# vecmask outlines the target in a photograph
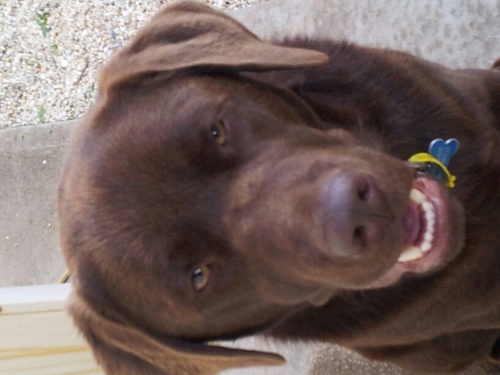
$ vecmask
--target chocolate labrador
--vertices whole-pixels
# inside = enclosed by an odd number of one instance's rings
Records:
[[[397,51],[361,47],[344,42],[295,39],[273,44],[262,41],[230,17],[198,3],[181,2],[159,11],[131,42],[112,57],[100,74],[98,99],[77,127],[63,172],[59,194],[62,247],[75,284],[67,308],[107,374],[189,375],[214,373],[234,367],[283,364],[283,358],[276,354],[227,348],[212,342],[259,333],[282,340],[320,340],[346,346],[369,358],[393,363],[420,373],[457,371],[476,361],[500,361],[500,70],[452,70]],[[436,139],[447,153],[451,142],[461,146],[450,161],[427,150]]]

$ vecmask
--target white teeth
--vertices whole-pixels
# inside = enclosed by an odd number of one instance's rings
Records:
[[[398,259],[398,261],[403,263],[419,259],[426,253],[432,249],[433,241],[434,240],[435,224],[436,215],[434,205],[428,201],[425,195],[421,192],[414,188],[410,191],[410,200],[421,207],[425,218],[425,227],[422,234],[423,242],[418,246],[410,246],[403,251]]]
[[[432,233],[427,232],[426,234],[425,232],[424,238],[424,242],[428,242],[431,243],[433,241],[434,237]]]
[[[422,207],[426,213],[431,212],[432,208],[432,204],[431,203],[427,201],[423,201],[421,205],[422,205]]]
[[[426,199],[425,195],[418,190],[414,188],[412,188],[410,192],[410,200],[414,202],[415,204],[419,205],[426,201]]]
[[[432,246],[430,242],[428,242],[424,241],[420,246],[421,250],[424,252],[428,252],[431,248]]]
[[[413,246],[408,248],[402,253],[401,254],[398,259],[399,262],[406,262],[418,259],[422,257],[423,253],[419,247]]]

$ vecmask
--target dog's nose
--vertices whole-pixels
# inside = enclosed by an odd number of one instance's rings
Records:
[[[386,194],[380,189],[373,178],[367,175],[353,171],[341,171],[329,178],[323,188],[322,195],[322,213],[324,235],[329,255],[346,257],[351,256],[356,257],[379,246],[383,239],[386,228],[392,221],[392,216]]]

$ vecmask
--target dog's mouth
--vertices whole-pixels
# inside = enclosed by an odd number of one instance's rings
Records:
[[[403,248],[394,266],[379,279],[369,285],[372,289],[394,284],[403,274],[409,273],[418,274],[424,274],[438,269],[455,255],[451,250],[450,216],[445,189],[440,182],[428,178],[422,177],[415,180],[409,195],[408,205],[405,212],[400,219],[404,236]]]
[[[402,224],[406,239],[404,248],[398,259],[399,263],[409,263],[421,259],[434,248],[435,242],[439,237],[440,233],[436,230],[437,224],[437,220],[441,218],[442,214],[430,197],[425,195],[420,188],[413,187],[410,192],[409,203],[406,211],[402,218]]]

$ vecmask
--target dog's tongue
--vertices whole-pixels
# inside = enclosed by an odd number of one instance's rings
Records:
[[[418,240],[420,236],[421,230],[421,213],[418,205],[410,200],[405,212],[401,219],[404,236],[403,243],[403,248],[415,245]]]
[[[419,259],[421,258],[432,249],[435,237],[436,209],[434,205],[420,190],[413,188],[410,194],[410,198],[409,207],[403,221],[403,225],[405,229],[406,239],[404,247],[398,261],[403,263]]]

